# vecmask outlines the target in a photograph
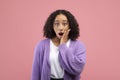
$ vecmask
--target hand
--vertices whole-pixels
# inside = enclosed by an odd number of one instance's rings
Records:
[[[67,42],[68,40],[68,34],[69,36],[70,29],[66,30],[65,30],[63,35],[60,41],[60,45]]]

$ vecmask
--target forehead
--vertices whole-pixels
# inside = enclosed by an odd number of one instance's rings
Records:
[[[62,21],[66,22],[67,21],[67,17],[63,14],[60,14],[56,16],[55,21],[56,22]]]

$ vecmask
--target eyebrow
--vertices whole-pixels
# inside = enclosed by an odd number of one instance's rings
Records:
[[[68,20],[63,20],[63,22],[68,22]]]
[[[61,20],[64,22],[68,22],[68,20]],[[55,22],[59,22],[59,20],[55,20]]]

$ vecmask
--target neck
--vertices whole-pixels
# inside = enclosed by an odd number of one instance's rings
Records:
[[[56,37],[55,37],[51,39],[54,44],[54,45],[59,46],[60,44],[60,39]]]

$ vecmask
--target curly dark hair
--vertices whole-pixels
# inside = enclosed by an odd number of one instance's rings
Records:
[[[58,10],[54,11],[53,13],[51,13],[46,22],[43,29],[44,33],[44,36],[47,38],[54,38],[56,35],[53,28],[53,24],[55,19],[57,15],[62,14],[66,16],[68,20],[69,24],[69,28],[71,29],[68,36],[70,38],[68,39],[75,40],[79,37],[79,25],[76,20],[75,18],[69,11],[65,10]]]

